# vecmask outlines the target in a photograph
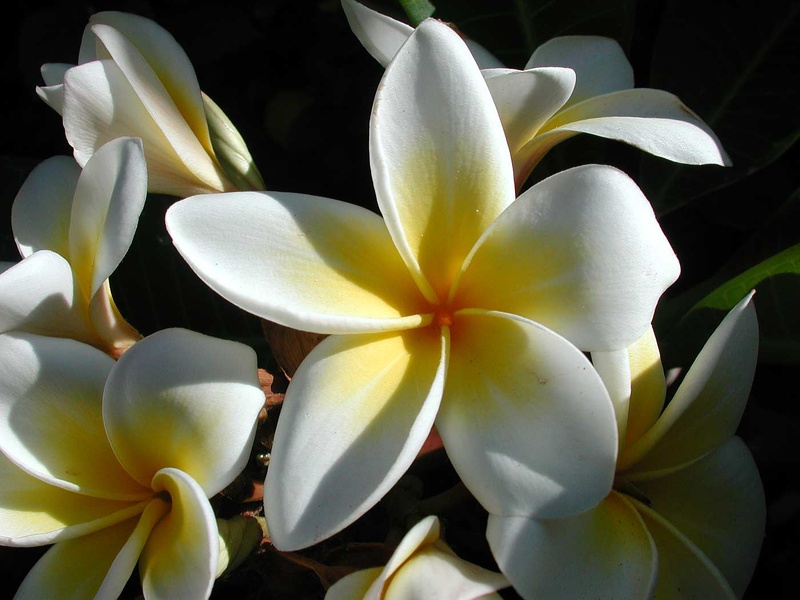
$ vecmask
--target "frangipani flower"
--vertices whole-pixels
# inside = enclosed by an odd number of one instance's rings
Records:
[[[56,157],[46,160],[34,169],[19,191],[12,208],[12,228],[23,260],[0,275],[0,333],[15,330],[51,336],[71,338],[91,344],[113,355],[119,354],[141,337],[121,316],[111,295],[108,279],[119,264],[130,247],[147,194],[147,173],[140,139],[122,138],[107,143],[97,151],[82,170],[70,157]]]
[[[482,568],[459,558],[440,537],[440,525],[437,517],[429,515],[408,531],[385,566],[357,571],[344,577],[328,589],[325,600],[412,600],[416,599],[445,600],[500,599],[496,591],[510,585],[503,575]]]
[[[565,599],[599,597],[640,599],[661,598],[741,598],[754,570],[765,528],[765,498],[757,470],[747,446],[734,435],[748,397],[757,358],[758,336],[756,314],[748,296],[732,310],[706,344],[662,414],[666,386],[655,339],[651,331],[630,349],[628,360],[621,362],[606,357],[598,368],[608,377],[620,377],[613,372],[614,363],[632,381],[627,427],[618,459],[614,490],[592,510],[564,519],[542,520],[511,516],[490,515],[486,534],[500,568],[524,598]]]
[[[730,160],[712,130],[675,96],[665,91],[652,89],[634,89],[633,70],[619,44],[612,39],[594,36],[565,36],[552,39],[536,49],[522,71],[504,68],[500,62],[476,44],[470,46],[488,84],[502,121],[512,155],[517,189],[521,188],[535,166],[554,145],[579,133],[587,133],[627,143],[657,156],[680,163],[730,165]],[[341,0],[352,30],[371,55],[386,67],[413,30],[412,27],[381,14],[353,0]]]
[[[18,598],[117,598],[138,562],[145,598],[207,598],[219,569],[219,541],[216,521],[208,499],[230,484],[246,464],[254,436],[257,415],[265,400],[258,383],[254,351],[242,345],[178,329],[161,331],[137,343],[117,361],[91,347],[75,341],[20,333],[0,335],[0,544],[15,546],[54,544],[29,573],[17,593]]]
[[[649,325],[659,295],[678,275],[679,265],[644,196],[629,178],[615,169],[595,166],[574,169],[548,179],[514,200],[513,171],[501,124],[481,74],[462,40],[447,26],[428,19],[412,35],[386,71],[373,108],[370,143],[372,174],[383,218],[365,209],[328,199],[290,193],[209,195],[175,203],[167,213],[167,227],[179,252],[210,287],[245,310],[294,329],[331,334],[312,351],[294,375],[281,412],[265,487],[265,508],[272,541],[281,550],[315,544],[355,520],[386,493],[411,464],[435,421],[451,461],[467,486],[486,508],[502,514],[572,515],[594,505],[610,488],[617,441],[613,410],[604,386],[580,350],[622,349],[637,339]]]
[[[99,147],[111,139],[127,136],[142,137],[148,168],[150,191],[184,197],[192,194],[243,189],[263,189],[263,183],[243,140],[223,112],[201,91],[192,65],[184,51],[170,34],[151,20],[136,15],[117,12],[101,12],[92,16],[82,39],[78,65],[44,64],[42,74],[46,85],[36,89],[43,100],[62,115],[65,132],[78,164],[84,165]]]

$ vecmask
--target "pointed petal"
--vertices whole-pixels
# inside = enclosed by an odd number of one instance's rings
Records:
[[[458,305],[504,311],[532,319],[557,332],[585,351],[604,351],[624,348],[638,339],[648,328],[661,293],[678,277],[679,264],[653,213],[651,206],[634,182],[622,172],[607,166],[589,165],[561,172],[530,188],[503,213],[481,239],[467,262],[456,295]]]
[[[586,133],[627,143],[657,156],[680,163],[697,165],[702,164],[731,165],[730,160],[721,143],[709,126],[675,96],[665,91],[652,89],[632,89],[592,98],[564,110],[547,123],[542,133],[546,136],[564,131]],[[537,143],[546,143],[544,138]],[[526,148],[526,153],[533,150]]]
[[[108,599],[118,598],[133,571],[135,561],[131,563],[126,573],[119,573],[113,580],[108,580],[107,573],[118,553],[130,536],[137,524],[138,519],[130,519],[114,526],[106,528],[85,536],[57,543],[38,561],[29,573],[16,593],[15,598],[22,599],[56,598],[71,600],[83,600],[87,598]],[[106,589],[101,591],[104,580],[108,582]]]
[[[724,577],[709,559],[691,542],[657,513],[637,502],[639,511],[657,547],[659,562],[658,578],[653,597],[671,600],[680,600],[698,598],[709,598],[734,600],[736,596]]]
[[[219,540],[215,517],[204,491],[190,476],[176,469],[164,469],[157,473],[153,480],[153,490],[167,492],[171,500],[171,508],[168,514],[156,525],[148,538],[140,559],[140,569],[142,586],[145,597],[153,600],[179,598],[209,598],[216,575],[219,557]]]
[[[570,69],[558,68],[540,68],[523,71],[508,69],[498,69],[484,70],[483,74],[501,119],[510,151],[513,157],[565,103],[569,99],[575,84],[575,74]]]
[[[370,128],[371,166],[378,202],[394,241],[426,298],[432,302],[446,299],[451,285],[465,257],[481,234],[503,209],[513,201],[515,193],[509,151],[495,105],[473,58],[457,34],[441,22],[427,20],[420,25],[387,69],[376,96]]]
[[[63,115],[64,92],[63,81],[66,71],[75,65],[56,63],[48,63],[41,66],[41,72],[45,85],[36,87],[36,93],[43,101],[60,115]]]
[[[234,304],[261,317],[296,329],[326,333],[391,330],[417,326],[421,323],[420,311],[427,308],[392,242],[382,218],[365,209],[333,200],[298,194],[268,194],[243,192],[221,195],[208,195],[190,198],[175,204],[167,211],[166,223],[177,249],[195,271],[209,286]],[[224,223],[224,233],[220,233],[220,223]]]
[[[381,592],[385,590],[386,582],[419,550],[423,547],[432,544],[440,539],[441,525],[438,517],[431,515],[422,519],[411,528],[404,536],[393,552],[382,573],[376,586],[377,591]]]
[[[30,475],[14,465],[0,452],[0,480],[2,484],[0,491],[0,545],[23,547],[44,545],[84,535],[128,519],[141,513],[144,507],[142,502],[137,503],[100,499],[67,491],[44,482]]]
[[[81,283],[87,298],[91,298],[115,270],[130,247],[147,194],[147,173],[141,140],[136,138],[120,138],[108,142],[97,150],[86,164],[79,178],[72,207],[69,231],[69,259],[77,278]]]
[[[490,514],[486,534],[493,554],[500,568],[524,599],[571,600],[581,598],[651,598],[658,571],[658,557],[654,543],[637,511],[620,494],[612,493],[595,508],[581,514],[562,519],[540,520],[521,517],[506,517]]]
[[[375,11],[354,0],[342,0],[342,7],[350,27],[365,49],[385,68],[415,29],[411,26]]]
[[[328,337],[312,351],[298,369],[287,391],[272,450],[272,456],[265,484],[265,508],[272,541],[281,551],[305,547],[328,537],[361,516],[385,494],[408,468],[431,429],[441,398],[447,356],[446,342],[436,329],[426,328],[396,333]]]
[[[758,352],[758,326],[751,293],[731,310],[705,345],[662,415],[651,429],[621,457],[618,470],[633,469],[637,472],[670,470],[698,459],[728,440],[736,431],[750,393]]]
[[[349,574],[336,582],[328,589],[325,596],[325,600],[352,600],[356,598],[369,599],[368,593],[375,580],[379,577],[382,572],[382,567],[375,567],[373,568],[363,569]]]
[[[488,511],[496,514],[556,517],[577,513],[595,505],[611,490],[617,447],[616,425],[614,411],[602,381],[581,352],[558,335],[537,324],[516,316],[480,311],[463,311],[455,314],[450,362],[443,401],[436,423],[449,457],[466,486]]]
[[[734,437],[720,447],[697,462],[663,477],[641,480],[634,476],[635,484],[650,501],[650,507],[672,524],[702,550],[726,578],[738,597],[742,596],[754,572],[764,535],[766,514],[764,492],[755,463],[745,444],[738,438]]]
[[[249,457],[254,436],[257,416],[264,403],[264,395],[258,383],[255,352],[247,346],[181,329],[161,330],[137,343],[123,354],[110,373],[103,397],[103,415],[108,436],[116,454],[129,473],[147,487],[155,473],[164,467],[175,467],[189,474],[211,496],[230,484],[244,467]]]
[[[76,186],[82,170],[72,158],[64,156],[57,156],[46,160],[36,166],[24,182],[15,199],[12,207],[11,222],[16,242],[22,256],[27,257],[36,251],[46,249],[57,253],[66,258],[69,256],[68,243],[70,218]]]
[[[614,39],[596,36],[564,36],[551,39],[537,48],[525,66],[526,69],[537,67],[567,67],[575,71],[576,77],[575,90],[570,100],[569,105],[606,93],[633,88],[634,84],[633,70],[620,45]]]
[[[107,439],[101,413],[102,388],[115,361],[97,349],[72,340],[24,334],[6,334],[0,337],[0,449],[20,468],[51,485],[101,498],[123,500],[140,500],[150,492],[132,480],[117,460]]]

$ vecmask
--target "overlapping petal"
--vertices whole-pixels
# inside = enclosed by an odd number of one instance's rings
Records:
[[[489,514],[487,538],[500,568],[521,595],[526,599],[571,600],[581,598],[618,598],[641,599],[650,598],[657,578],[659,558],[655,545],[636,509],[621,495],[613,493],[591,510],[565,519],[544,520]]]
[[[496,108],[477,65],[457,34],[444,24],[426,19],[387,68],[377,92],[370,127],[370,150],[371,168],[379,206],[395,243],[426,298],[432,302],[445,299],[464,259],[481,234],[515,196],[510,155]]]
[[[114,361],[99,350],[72,340],[19,333],[0,336],[0,448],[13,463],[34,476],[54,486],[100,498],[122,500],[140,500],[150,494],[149,490],[136,483],[119,463],[106,437],[101,410],[103,387]]]
[[[367,599],[370,588],[383,571],[382,567],[373,567],[375,568],[362,569],[349,574],[339,580],[326,591],[325,600],[351,600],[355,598]]]
[[[455,314],[450,362],[444,397],[436,424],[450,458],[464,483],[488,511],[495,514],[552,517],[571,515],[594,506],[611,490],[617,445],[615,414],[604,385],[583,354],[567,341],[538,324],[516,316],[482,311],[462,311]]]
[[[248,459],[255,431],[256,418],[264,402],[263,392],[258,384],[255,352],[247,346],[180,329],[171,329],[157,332],[134,345],[119,360],[109,374],[103,397],[103,418],[110,443],[120,461],[130,475],[148,488],[156,473],[166,467],[174,467],[190,475],[211,496],[227,486],[244,467]]]
[[[148,537],[140,559],[141,582],[145,597],[151,600],[179,598],[208,598],[216,576],[219,557],[219,542],[215,517],[204,491],[193,478],[177,469],[167,468],[158,472],[153,479],[153,490],[168,493],[171,503],[169,513],[157,523]]]
[[[272,450],[272,457],[265,484],[265,508],[272,541],[281,550],[295,549],[316,543],[355,520],[383,496],[408,468],[431,429],[441,398],[446,367],[446,341],[435,328],[426,328],[395,333],[329,337],[312,351],[298,369],[287,391]]]
[[[484,234],[468,259],[457,289],[458,306],[478,307],[517,314],[536,321],[562,335],[583,350],[602,351],[624,348],[640,337],[650,324],[658,298],[679,275],[679,263],[660,227],[647,200],[633,181],[622,172],[610,167],[590,165],[564,171],[537,184],[517,199]]]
[[[382,219],[368,210],[333,200],[298,194],[267,194],[242,192],[223,196],[210,195],[190,198],[172,205],[167,214],[166,223],[177,249],[195,271],[210,287],[235,304],[257,315],[293,328],[322,333],[343,333],[416,327],[423,321],[420,312],[429,310],[397,252]]]

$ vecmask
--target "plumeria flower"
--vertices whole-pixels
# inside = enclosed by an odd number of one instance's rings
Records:
[[[112,297],[108,280],[130,247],[147,194],[147,173],[140,139],[122,138],[107,143],[87,162],[83,171],[70,157],[56,157],[46,160],[34,169],[21,188],[12,206],[12,226],[22,261],[0,274],[0,333],[15,330],[51,336],[71,338],[91,344],[115,356],[120,354],[142,336],[121,317]]]
[[[440,537],[440,524],[437,517],[429,515],[408,531],[385,566],[361,570],[345,576],[328,589],[324,600],[394,600],[437,599],[444,600],[501,599],[495,591],[509,586],[505,577],[498,573],[487,570],[459,558]]]
[[[231,483],[248,461],[258,413],[265,399],[258,384],[255,353],[246,346],[184,330],[163,330],[137,343],[116,362],[93,347],[71,340],[20,333],[0,335],[0,544],[25,547],[54,544],[34,566],[17,592],[17,598],[118,598],[137,562],[145,598],[207,598],[221,565],[217,523],[208,499]]]
[[[754,571],[765,529],[765,499],[758,472],[747,446],[734,435],[749,395],[757,358],[758,332],[755,312],[749,295],[727,315],[698,356],[663,413],[666,386],[658,350],[652,330],[632,347],[625,363],[605,358],[598,367],[609,379],[620,378],[614,367],[632,384],[613,491],[592,510],[564,519],[543,520],[522,517],[490,515],[486,534],[501,570],[524,598],[570,599],[595,597],[626,598],[741,598]]]
[[[44,64],[42,73],[46,86],[36,88],[42,99],[62,116],[67,140],[73,148],[75,158],[82,167],[105,142],[118,137],[133,136],[142,138],[147,159],[150,191],[184,197],[192,194],[243,189],[263,189],[263,183],[244,142],[233,125],[216,104],[201,92],[193,67],[184,51],[170,34],[151,20],[136,15],[118,12],[101,12],[92,16],[83,36],[77,66],[65,64]]]
[[[511,162],[501,125],[485,82],[463,41],[449,27],[429,19],[416,30],[387,69],[374,103],[370,137],[371,167],[382,218],[369,210],[330,199],[290,193],[245,193],[194,197],[174,204],[167,213],[167,227],[179,252],[210,287],[244,310],[293,329],[329,334],[303,361],[288,388],[277,429],[265,487],[265,509],[272,540],[279,549],[294,549],[318,542],[352,522],[375,504],[409,467],[435,422],[453,465],[469,489],[487,509],[500,514],[566,515],[594,506],[610,489],[617,443],[613,409],[603,383],[582,352],[625,348],[645,332],[660,294],[678,277],[679,265],[644,196],[628,177],[611,167],[587,166],[554,176],[515,199]]]
[[[634,89],[633,69],[616,40],[596,36],[565,36],[552,39],[536,49],[522,71],[507,68],[480,46],[472,45],[474,57],[482,69],[502,120],[513,160],[517,189],[521,188],[535,166],[553,146],[579,133],[587,133],[627,143],[657,156],[680,163],[730,165],[730,160],[712,130],[673,94],[657,89]],[[386,67],[413,30],[412,27],[381,14],[353,0],[341,0],[352,30],[371,55]]]

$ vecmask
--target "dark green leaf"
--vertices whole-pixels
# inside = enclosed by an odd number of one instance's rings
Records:
[[[412,25],[416,26],[424,20],[432,16],[435,10],[435,6],[427,0],[399,0],[409,18]]]

